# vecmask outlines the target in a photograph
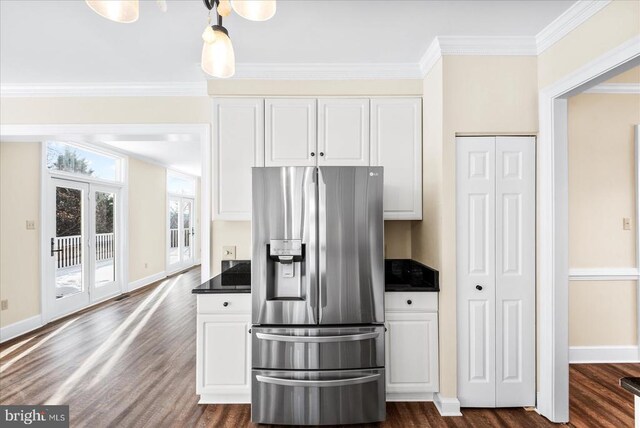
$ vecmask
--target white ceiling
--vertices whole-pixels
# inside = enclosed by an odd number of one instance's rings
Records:
[[[128,154],[140,159],[154,162],[176,171],[195,176],[201,176],[201,149],[199,141],[195,140],[186,135],[181,138],[172,138],[168,136],[163,139],[145,140],[147,139],[127,140],[101,140],[98,144],[102,146],[114,148],[121,152]]]
[[[234,14],[223,21],[233,40],[237,64],[417,64],[435,36],[534,36],[575,2],[573,1],[518,1],[332,0],[278,0],[275,18],[265,22],[251,22]],[[0,83],[5,84],[37,84],[145,82],[200,82],[205,77],[198,67],[202,42],[200,36],[206,24],[207,11],[201,0],[167,0],[168,10],[165,14],[157,8],[155,0],[141,0],[140,20],[132,24],[118,24],[102,18],[87,7],[84,1],[47,1],[1,0],[0,5]]]

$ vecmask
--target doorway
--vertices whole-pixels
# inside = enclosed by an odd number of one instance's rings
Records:
[[[195,205],[195,198],[169,195],[168,200],[168,237],[167,260],[168,272],[173,272],[191,267],[194,263],[195,244],[196,236],[194,219]]]
[[[122,257],[119,242],[121,238],[118,212],[120,201],[120,191],[118,187],[59,178],[51,178],[50,182],[47,212],[49,244],[48,271],[47,279],[49,312],[52,318],[58,318],[120,293],[122,284],[120,264]]]

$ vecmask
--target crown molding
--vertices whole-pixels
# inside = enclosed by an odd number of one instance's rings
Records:
[[[579,0],[535,36],[538,56],[539,55],[587,20],[610,3],[612,0]]]
[[[419,66],[421,73],[423,77],[429,72],[442,56],[442,54],[438,36],[437,38],[436,36],[421,58],[419,62]]]
[[[238,79],[295,80],[345,80],[368,79],[421,79],[423,75],[418,64],[412,63],[237,63],[236,72],[233,78]]]
[[[0,85],[0,97],[88,97],[92,96],[101,97],[137,97],[160,96],[207,96],[207,88],[206,81],[200,82],[155,82],[151,83],[135,82],[109,83],[75,83],[53,84],[6,84]]]
[[[640,94],[640,83],[601,83],[583,92],[588,93],[615,94]]]
[[[437,38],[440,49],[442,55],[480,55],[499,56],[503,55],[510,56],[535,56],[537,51],[535,38],[526,36],[508,36],[504,37],[482,36],[438,36]]]

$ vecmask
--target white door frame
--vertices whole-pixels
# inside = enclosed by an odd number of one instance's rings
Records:
[[[133,135],[166,134],[193,134],[198,136],[201,147],[202,168],[200,205],[201,213],[200,221],[201,249],[201,277],[207,280],[210,276],[210,235],[212,204],[211,206],[211,127],[208,122],[198,124],[36,124],[0,125],[0,138],[4,141],[22,141],[27,142],[42,141],[50,139],[69,140],[74,140],[73,136],[84,135],[107,134],[116,135],[120,134]],[[128,276],[128,245],[126,245],[122,256],[124,261],[123,280],[123,292],[129,291],[130,287]],[[41,204],[39,221],[40,225],[40,245],[46,244],[45,230],[42,226],[46,220],[45,213]],[[42,326],[52,320],[44,311],[46,307],[44,293],[41,293],[40,316]],[[45,258],[40,257],[40,290],[44,289],[46,267]],[[128,203],[128,193],[124,190],[121,196],[123,205]],[[41,173],[41,201],[45,182],[45,175]],[[125,232],[128,225],[124,225]]]
[[[540,91],[539,96],[539,216],[539,309],[539,365],[540,379],[537,410],[551,421],[560,423],[569,421],[569,386],[568,295],[569,279],[568,256],[568,182],[567,117],[567,98],[580,92],[640,63],[640,36],[636,36]]]

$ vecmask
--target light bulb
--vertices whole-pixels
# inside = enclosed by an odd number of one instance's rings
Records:
[[[215,40],[211,43],[203,43],[201,64],[203,71],[212,76],[222,78],[232,77],[235,72],[235,57],[232,44],[227,31],[224,27],[215,24],[212,28],[215,34]]]
[[[205,43],[212,43],[215,41],[216,37],[214,30],[208,25],[202,34],[202,37]]]
[[[273,17],[276,11],[276,0],[233,0],[232,3],[233,8],[240,16],[253,21],[265,21]]]
[[[131,23],[137,21],[139,16],[139,0],[85,0],[87,5],[98,14],[110,20],[121,23]]]
[[[230,0],[220,0],[217,9],[218,14],[221,16],[226,17],[231,13],[232,9],[231,5]]]

